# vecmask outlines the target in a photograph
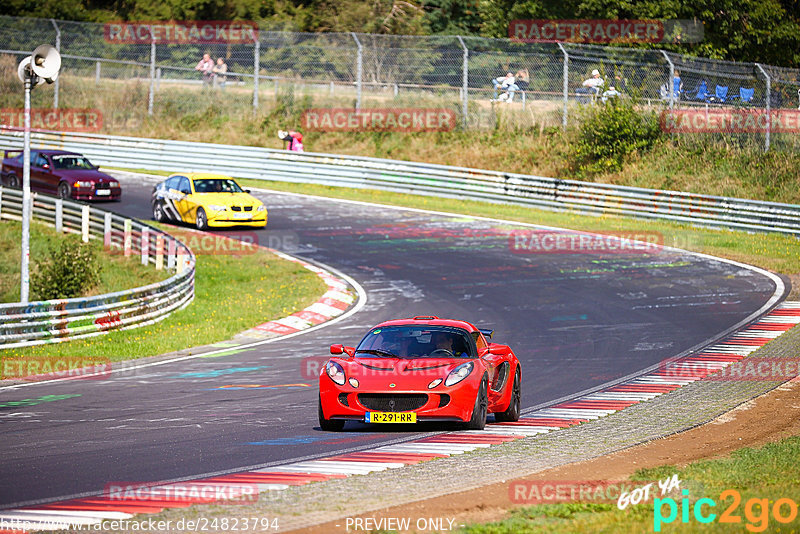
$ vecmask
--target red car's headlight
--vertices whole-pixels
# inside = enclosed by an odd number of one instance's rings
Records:
[[[345,376],[343,368],[339,364],[335,362],[329,361],[326,366],[326,372],[333,382],[339,385],[344,385],[345,381]]]
[[[460,382],[466,378],[472,371],[474,366],[472,362],[467,362],[460,365],[451,371],[448,375],[445,380],[445,386],[451,386],[456,384]]]

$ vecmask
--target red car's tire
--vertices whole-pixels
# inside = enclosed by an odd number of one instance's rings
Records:
[[[495,413],[495,420],[498,422],[509,422],[518,421],[520,417],[521,389],[521,379],[519,367],[518,367],[515,373],[514,384],[513,382],[511,397],[508,408],[503,412]]]
[[[16,189],[20,189],[21,187],[19,180],[15,174],[10,174],[8,177],[8,187]]]
[[[343,430],[345,424],[345,420],[334,420],[326,419],[324,416],[320,399],[319,401],[318,412],[319,423],[322,430],[325,431],[339,431]]]
[[[487,385],[488,381],[486,377],[484,377],[478,392],[470,421],[466,423],[465,428],[468,430],[482,430],[485,428],[488,409],[488,400]]]
[[[69,184],[65,182],[61,182],[58,186],[58,196],[62,199],[67,200],[71,199],[71,188]]]

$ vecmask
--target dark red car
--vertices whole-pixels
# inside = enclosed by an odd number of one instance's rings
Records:
[[[333,344],[329,349],[333,355],[322,368],[319,380],[319,423],[322,430],[341,430],[347,420],[371,423],[412,423],[426,421],[458,422],[470,430],[484,429],[488,413],[493,413],[496,421],[517,421],[520,415],[521,372],[520,363],[509,346],[487,342],[492,331],[479,329],[465,321],[441,319],[434,316],[421,316],[408,319],[388,321],[372,327],[356,348]]]
[[[64,199],[87,200],[109,200],[118,201],[121,197],[120,183],[114,178],[102,172],[81,154],[59,150],[30,150],[30,190],[57,195]],[[23,164],[22,151],[7,151],[3,161],[1,175],[3,185],[15,188],[22,188]]]

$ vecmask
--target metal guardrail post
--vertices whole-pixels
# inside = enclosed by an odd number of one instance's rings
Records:
[[[168,244],[167,263],[167,268],[171,269],[176,267],[176,243],[175,239],[170,239]]]
[[[56,35],[55,47],[59,54],[61,53],[61,34],[60,29],[57,24],[55,20],[51,18],[50,21],[55,29]],[[53,108],[58,110],[59,104],[59,97],[60,81],[60,77],[56,79],[54,85]]]
[[[357,54],[356,83],[357,89],[356,110],[360,110],[361,106],[362,98],[363,56],[363,48],[361,43],[357,36],[353,31],[351,35],[355,41],[358,47]]]
[[[770,146],[771,118],[771,78],[759,63],[755,63],[756,66],[760,71],[766,80],[766,112],[767,118],[766,122],[765,145],[765,152],[769,150]]]
[[[107,211],[104,215],[104,229],[103,233],[104,239],[104,246],[107,250],[111,248],[112,242],[112,213]]]
[[[254,115],[257,114],[259,103],[259,94],[258,96],[259,88],[260,64],[260,39],[256,38],[254,45],[254,78],[253,101],[253,111]]]
[[[149,261],[149,256],[150,252],[149,241],[150,239],[149,230],[147,227],[143,227],[141,231],[141,243],[140,247],[141,251],[141,262],[143,265],[147,265]]]
[[[148,115],[153,115],[155,85],[156,53],[156,43],[155,34],[150,26],[151,38],[151,47],[150,70],[150,85],[148,99]]]
[[[568,120],[567,116],[568,112],[568,83],[569,65],[568,67],[569,57],[567,52],[560,42],[556,43],[564,55],[563,68],[563,104],[562,127],[566,131]]]
[[[156,243],[155,266],[156,270],[163,270],[164,261],[164,237],[162,234],[158,234],[156,238]]]
[[[57,233],[63,232],[63,200],[59,197],[55,202],[55,229]]]
[[[468,125],[468,69],[469,51],[465,44],[463,38],[460,36],[457,37],[463,49],[463,58],[462,81],[462,103],[463,125],[464,129],[467,129]]]
[[[100,82],[101,70],[101,61],[96,61],[95,76],[95,86],[99,86]]]
[[[123,239],[123,255],[128,258],[131,254],[132,242],[131,220],[126,218],[124,222]]]
[[[666,51],[660,49],[660,51],[667,62],[669,66],[669,78],[667,83],[669,99],[669,108],[673,109],[675,100],[674,89],[675,69],[674,64],[669,57]]]
[[[81,211],[81,228],[82,240],[85,244],[89,242],[90,210],[90,205],[83,205]]]

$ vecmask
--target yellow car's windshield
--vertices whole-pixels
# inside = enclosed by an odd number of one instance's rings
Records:
[[[194,182],[195,193],[213,193],[217,192],[228,193],[239,193],[243,192],[240,186],[232,179],[195,179]]]

